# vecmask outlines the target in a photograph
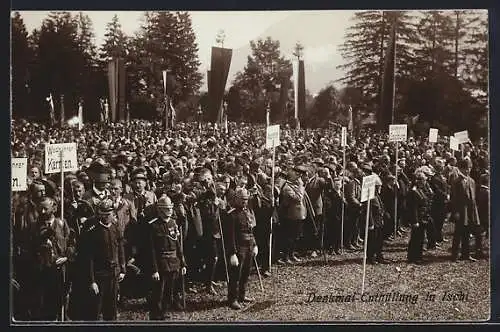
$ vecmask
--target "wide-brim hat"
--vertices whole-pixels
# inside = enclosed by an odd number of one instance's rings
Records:
[[[324,164],[324,163],[323,159],[319,158],[315,158],[312,162],[313,164],[317,164],[321,166],[325,165]]]
[[[308,172],[308,171],[307,167],[306,167],[302,165],[298,165],[294,167],[293,166],[293,170],[299,173],[304,174]]]

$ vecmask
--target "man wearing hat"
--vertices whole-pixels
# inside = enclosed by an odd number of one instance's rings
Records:
[[[427,176],[422,172],[416,172],[415,177],[416,181],[415,185],[410,192],[408,198],[408,204],[411,228],[412,227],[410,240],[408,246],[408,251],[407,258],[409,263],[421,264],[423,261],[423,245],[426,231],[432,224],[432,217],[431,212],[433,193],[427,183]],[[428,239],[430,242],[432,239]]]
[[[474,180],[470,177],[470,173],[472,166],[470,160],[466,159],[462,159],[457,162],[458,174],[455,179],[451,184],[450,205],[451,215],[455,223],[455,227],[453,236],[452,251],[452,261],[458,260],[458,252],[461,248],[461,259],[465,260],[476,261],[476,259],[470,255],[469,242],[469,234],[476,234],[480,223],[478,210],[476,200],[476,185]],[[482,251],[481,243],[476,235],[475,250],[478,253]]]
[[[349,180],[346,184],[345,191],[345,196],[347,203],[346,220],[344,232],[344,245],[346,250],[356,250],[362,247],[358,242],[359,231],[358,227],[360,219],[362,205],[360,201],[361,199],[361,188],[363,173],[361,169],[357,167],[357,164],[353,162],[348,162],[348,174]]]
[[[288,174],[288,178],[281,188],[280,193],[280,222],[283,229],[286,240],[283,260],[288,263],[297,262],[301,261],[296,255],[295,250],[297,241],[302,237],[303,229],[303,225],[308,215],[308,210],[306,206],[306,195],[307,195],[301,176],[302,175],[307,173],[307,168],[299,165],[289,169]]]
[[[92,189],[88,190],[82,197],[82,199],[88,202],[94,211],[95,211],[100,202],[106,199],[110,198],[110,193],[107,187],[110,181],[110,175],[108,169],[104,166],[98,164],[94,164],[91,172],[93,180],[93,184]]]
[[[84,239],[84,264],[87,268],[86,274],[91,293],[88,310],[88,320],[99,320],[101,313],[104,320],[117,320],[118,283],[124,279],[126,271],[125,264],[126,264],[122,237],[114,216],[113,200],[109,199],[105,199],[97,205],[97,215],[94,223],[90,228]]]
[[[148,244],[151,257],[151,265],[150,270],[153,281],[151,299],[150,320],[166,319],[167,311],[174,306],[174,297],[179,277],[179,271],[182,275],[186,275],[186,266],[181,239],[181,233],[174,217],[174,206],[169,196],[163,195],[156,204],[157,216],[150,221],[150,235]]]
[[[217,293],[214,287],[215,283],[217,267],[222,253],[222,233],[220,219],[220,210],[219,208],[220,200],[217,196],[213,175],[210,170],[206,168],[201,168],[199,175],[199,179],[202,187],[197,196],[198,205],[202,222],[202,240],[200,246],[202,260],[206,267],[205,283],[208,292],[215,295]]]
[[[60,315],[63,296],[65,288],[65,281],[63,277],[65,270],[64,264],[68,261],[68,255],[71,250],[68,248],[69,228],[65,221],[55,217],[55,213],[57,209],[56,202],[51,197],[43,197],[38,206],[38,218],[36,226],[32,235],[32,244],[35,252],[32,252],[32,256],[38,259],[32,262],[34,275],[31,275],[32,293],[33,299],[31,310],[31,319],[36,320],[43,320],[54,321],[61,318]]]
[[[259,253],[253,233],[256,222],[254,213],[248,206],[248,200],[250,196],[245,188],[237,188],[235,191],[234,208],[229,211],[226,222],[227,228],[226,236],[227,246],[227,255],[229,259],[230,266],[229,271],[228,304],[231,308],[237,310],[241,309],[241,303],[250,302],[254,300],[246,296],[246,287],[253,259]]]
[[[324,234],[318,234],[317,232],[324,233],[323,218],[323,197],[327,181],[331,181],[331,177],[328,168],[323,168],[324,164],[323,160],[320,158],[315,158],[312,163],[312,175],[306,183],[305,188],[310,199],[315,213],[315,223],[318,228],[315,233],[311,223],[306,229],[311,241],[310,246],[315,249],[319,248],[322,244],[317,241],[318,235],[324,238]],[[326,173],[326,179],[320,176],[320,170]],[[316,252],[314,249],[311,256],[316,258]]]
[[[444,171],[445,163],[443,159],[437,158],[435,161],[435,172],[430,179],[430,183],[431,187],[434,192],[434,198],[432,206],[432,216],[434,223],[435,238],[438,245],[445,241],[443,234],[443,225],[446,217],[447,211],[447,206],[449,199],[450,192],[449,191],[449,186],[447,182],[446,178],[443,173]]]

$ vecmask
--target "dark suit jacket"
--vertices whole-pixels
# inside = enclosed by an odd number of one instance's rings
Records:
[[[310,199],[316,215],[323,215],[323,194],[326,186],[326,182],[324,178],[323,178],[316,175],[310,179],[306,185],[306,190],[308,194]]]
[[[479,225],[479,214],[476,201],[476,190],[475,181],[470,177],[459,173],[454,182],[452,183],[450,197],[450,207],[453,215],[458,214],[458,219],[454,219],[457,224],[468,225]]]

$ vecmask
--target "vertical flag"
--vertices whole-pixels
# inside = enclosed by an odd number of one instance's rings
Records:
[[[384,70],[381,89],[381,96],[380,107],[377,119],[377,124],[380,129],[386,129],[390,123],[394,123],[395,109],[394,111],[395,91],[395,76],[396,54],[396,19],[392,24],[391,33],[387,50],[385,57]]]
[[[287,77],[282,77],[281,79],[279,107],[279,110],[276,117],[274,117],[275,121],[279,122],[284,119],[286,111],[287,111],[288,93],[290,83],[290,79]]]
[[[353,129],[353,112],[352,107],[353,106],[349,105],[348,113],[349,119],[348,126],[348,130],[352,135]]]
[[[126,122],[129,123],[130,123],[130,106],[128,102],[127,101],[126,108]]]
[[[123,57],[118,59],[116,59],[117,65],[116,64],[117,84],[117,105],[118,103],[117,117],[116,121],[122,121],[126,119],[126,73],[125,66]]]
[[[171,99],[169,97],[169,111],[171,122],[170,124],[171,128],[174,128],[175,123],[176,119],[176,111],[174,107],[173,106]]]
[[[167,92],[167,70],[163,70],[162,73],[163,82],[164,102],[164,128],[166,131],[169,127],[170,126],[169,121],[169,108]]]
[[[81,101],[79,102],[78,115],[78,129],[81,130],[83,126],[83,102]]]
[[[297,122],[298,116],[298,98],[298,93],[299,87],[298,89],[299,75],[299,63],[298,61],[294,61],[292,62],[293,70],[294,98],[294,117]]]
[[[49,109],[50,107],[49,113],[50,125],[53,126],[55,125],[55,112],[53,98],[51,92],[48,97],[46,99],[49,104]]]
[[[108,73],[109,95],[109,105],[111,108],[111,114],[110,119],[113,123],[115,121],[117,117],[116,112],[117,101],[118,97],[117,88],[117,79],[116,70],[117,72],[116,63],[114,59],[108,62]]]
[[[222,122],[222,105],[225,88],[227,82],[232,56],[232,49],[217,47],[212,47],[210,73],[208,82],[209,92],[208,90],[209,98],[209,115],[211,120],[215,122]]]
[[[65,117],[64,100],[64,95],[61,94],[60,97],[60,124],[62,128],[64,125]]]

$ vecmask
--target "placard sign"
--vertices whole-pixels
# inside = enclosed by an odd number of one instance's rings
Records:
[[[266,132],[266,148],[272,148],[273,146],[276,147],[280,145],[280,126],[278,125],[272,125],[267,127]]]
[[[457,140],[458,144],[462,144],[468,142],[469,142],[468,131],[466,130],[467,131],[463,131],[455,133],[454,136]]]
[[[429,142],[434,143],[438,142],[437,141],[438,135],[438,129],[434,128],[430,128],[429,131]]]
[[[60,144],[49,144],[45,145],[45,173],[48,174],[61,172],[61,157],[60,152],[63,151],[63,156],[62,165],[63,171],[78,171],[77,156],[77,143],[62,143]]]
[[[12,158],[11,163],[12,182],[11,187],[11,191],[27,191],[27,158]]]
[[[458,141],[455,136],[450,136],[450,149],[456,151],[458,151],[459,150],[458,145],[459,145]]]
[[[361,198],[361,202],[364,202],[375,197],[375,186],[377,178],[377,175],[373,174],[368,176],[363,177],[362,183]]]
[[[401,124],[397,125],[389,125],[389,142],[399,142],[406,141],[407,139],[407,125],[405,124]]]
[[[342,127],[341,130],[341,146],[343,147],[347,146],[347,127]]]

